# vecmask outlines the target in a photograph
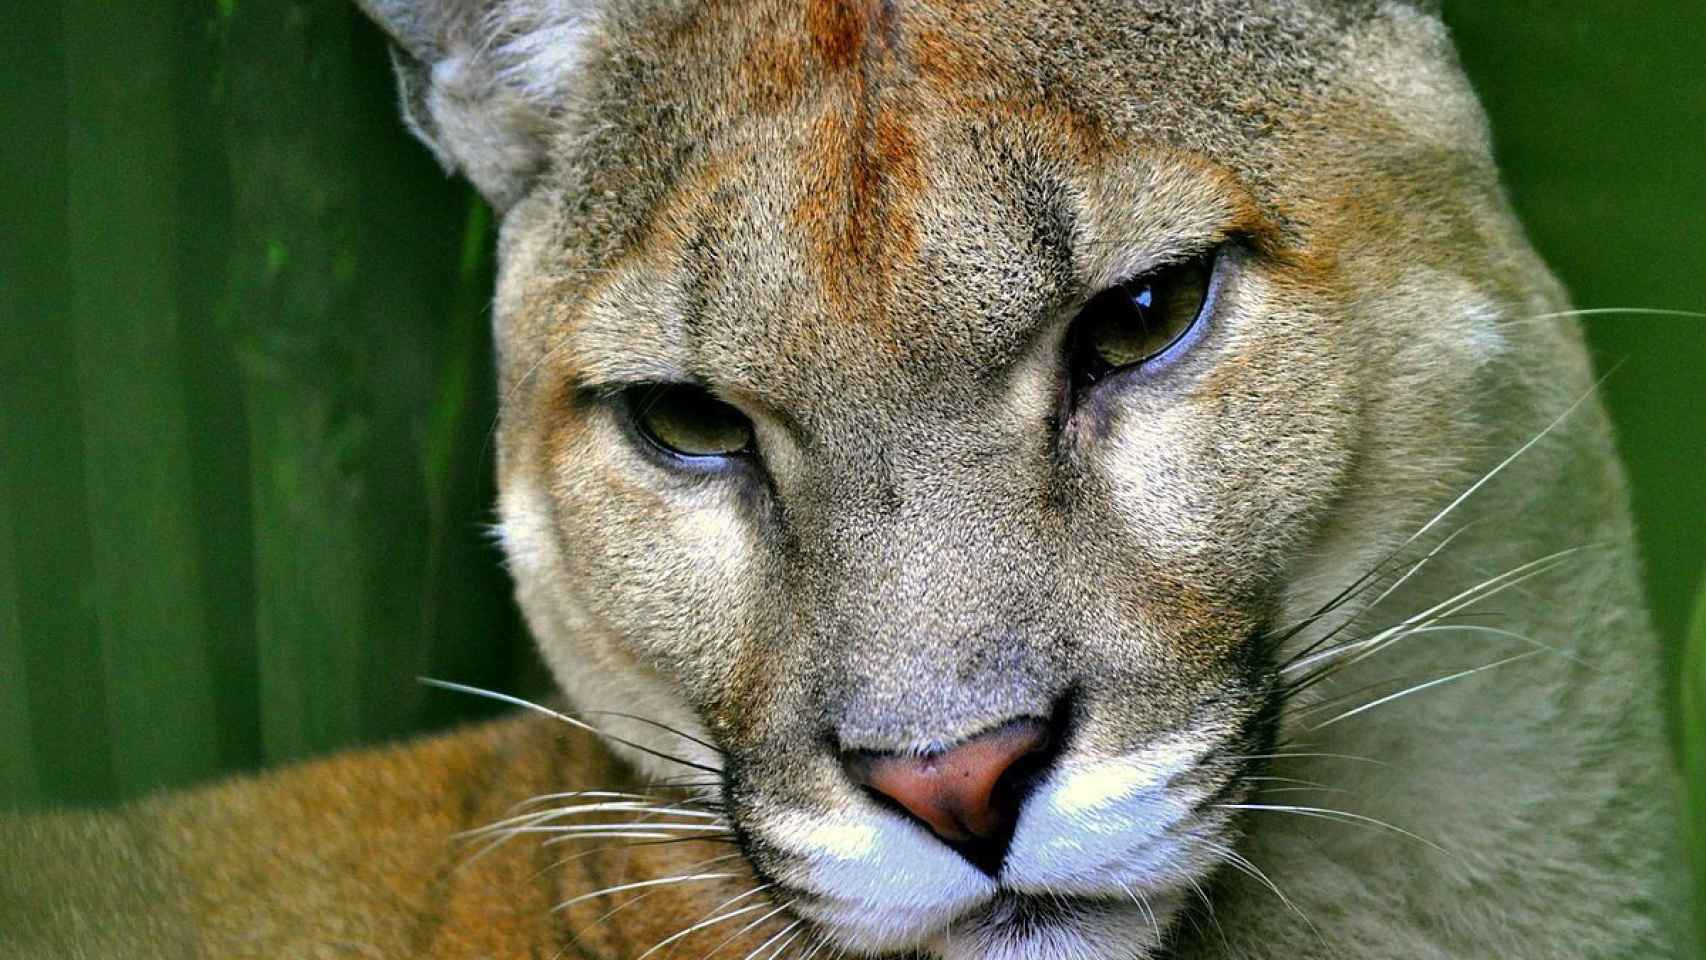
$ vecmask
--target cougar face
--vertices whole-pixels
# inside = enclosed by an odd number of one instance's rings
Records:
[[[591,10],[534,0],[452,17],[371,4],[414,55],[416,124],[505,211],[495,323],[500,347],[502,533],[528,619],[572,704],[642,746],[704,766],[754,871],[829,946],[865,955],[1131,957],[1156,949],[1170,918],[1236,855],[1241,807],[1284,725],[1297,627],[1480,474],[1498,437],[1544,423],[1541,401],[1570,386],[1522,372],[1523,356],[1580,356],[1567,327],[1500,322],[1557,296],[1504,209],[1479,116],[1437,21],[1400,3],[874,2],[626,3]],[[630,759],[669,779],[684,768],[635,748]]]

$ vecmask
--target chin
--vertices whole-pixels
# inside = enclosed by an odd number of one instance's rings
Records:
[[[1154,956],[1160,947],[1163,933],[1182,905],[1182,897],[1171,895],[1119,901],[1003,894],[978,913],[961,919],[939,933],[923,949],[927,955],[945,960],[1130,960]]]

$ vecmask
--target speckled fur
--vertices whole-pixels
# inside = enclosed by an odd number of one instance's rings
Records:
[[[1652,640],[1636,578],[1621,476],[1578,331],[1559,288],[1528,246],[1500,190],[1482,117],[1438,20],[1412,3],[814,0],[802,3],[521,0],[474,6],[368,1],[394,34],[413,125],[450,166],[466,171],[504,213],[498,295],[502,530],[525,613],[563,688],[577,708],[642,713],[718,746],[623,725],[626,736],[718,766],[747,861],[836,946],[941,957],[1516,958],[1675,956],[1672,778],[1660,734]],[[1383,821],[1414,834],[1267,811],[1245,811],[1200,827],[1259,867],[1285,897],[1219,859],[1176,865],[1213,903],[1168,905],[1150,938],[1094,896],[1035,937],[980,919],[956,940],[951,928],[838,929],[802,890],[814,868],[799,822],[876,822],[883,814],[841,774],[834,747],[917,751],[954,742],[1016,715],[1046,715],[1067,695],[1075,713],[1064,764],[1095,764],[1178,741],[1209,756],[1180,782],[1247,777],[1225,745],[1282,745],[1260,774],[1328,784],[1344,793],[1275,796]],[[1060,406],[1060,340],[1075,307],[1102,286],[1219,243],[1233,263],[1205,339],[1176,365],[1105,389],[1068,416]],[[764,471],[710,479],[674,475],[639,453],[598,386],[675,378],[705,382],[755,421]],[[1273,699],[1280,663],[1333,625],[1363,636],[1523,563],[1580,546],[1562,565],[1469,611],[1458,628],[1418,634],[1295,698]],[[1402,546],[1409,561],[1438,545],[1441,553],[1372,605],[1351,604],[1278,649],[1269,642]],[[1378,680],[1440,678],[1538,648],[1538,654],[1316,729],[1335,696],[1355,707]],[[1429,519],[1536,436],[1542,438],[1435,526]],[[881,881],[928,900],[924,880],[903,870]],[[669,765],[622,750],[646,774],[672,776]],[[891,862],[947,870],[927,851]]]

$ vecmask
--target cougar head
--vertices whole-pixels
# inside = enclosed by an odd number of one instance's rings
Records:
[[[501,529],[522,604],[543,653],[575,708],[622,731],[625,755],[663,779],[703,766],[754,871],[827,944],[859,954],[1128,957],[1154,949],[1169,918],[1232,853],[1251,773],[1272,748],[1285,697],[1276,673],[1294,628],[1443,501],[1485,447],[1476,431],[1493,367],[1530,354],[1515,339],[1568,336],[1555,327],[1499,325],[1498,318],[1554,295],[1502,201],[1481,118],[1438,20],[1403,3],[1098,0],[1067,4],[914,0],[689,3],[636,0],[365,0],[396,40],[407,115],[445,164],[465,172],[503,215],[495,328],[499,348]]]

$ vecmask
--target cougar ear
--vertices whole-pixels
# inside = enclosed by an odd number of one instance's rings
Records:
[[[549,136],[585,52],[596,14],[597,0],[356,0],[357,5],[390,35],[404,121],[449,172],[462,172],[500,213],[519,199],[544,167]]]

